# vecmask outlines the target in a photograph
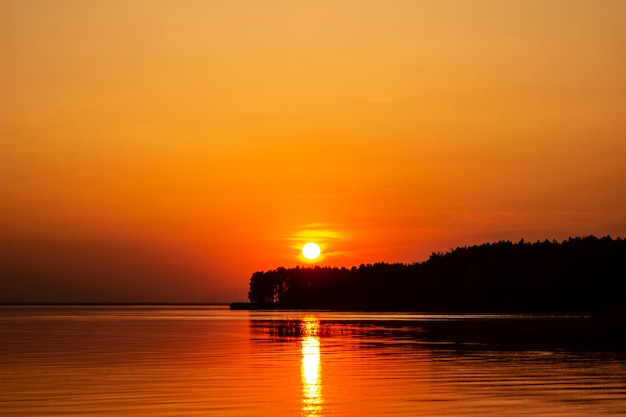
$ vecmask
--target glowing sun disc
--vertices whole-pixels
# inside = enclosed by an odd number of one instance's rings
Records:
[[[319,257],[321,253],[321,251],[320,247],[316,243],[310,242],[305,244],[302,248],[302,253],[304,257],[310,260],[311,260],[315,259]]]

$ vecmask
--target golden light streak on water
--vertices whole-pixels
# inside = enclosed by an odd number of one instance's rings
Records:
[[[302,391],[302,415],[310,417],[321,416],[323,399],[322,394],[321,363],[319,333],[319,320],[314,317],[306,317],[304,320],[304,335],[302,341],[302,360],[301,369]]]

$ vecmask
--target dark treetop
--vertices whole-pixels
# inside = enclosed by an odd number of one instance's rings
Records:
[[[616,311],[620,315],[626,311],[626,240],[620,239],[590,237],[572,238],[562,242],[548,241],[529,243],[522,240],[516,243],[504,241],[454,249],[446,253],[433,253],[427,261],[410,264],[398,264],[378,263],[349,268],[314,267],[278,268],[274,270],[255,272],[250,279],[249,299],[251,308],[285,308],[310,309],[475,312],[488,313],[559,313],[585,314]]]

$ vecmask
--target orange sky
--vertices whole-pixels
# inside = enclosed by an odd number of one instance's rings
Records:
[[[432,251],[502,239],[557,239],[590,234],[626,237],[626,1],[521,0],[395,1],[264,1],[0,0],[0,301],[245,301],[252,271],[305,263],[298,250],[306,240],[318,240],[325,254],[318,264],[344,266],[380,261],[408,262],[425,260]]]

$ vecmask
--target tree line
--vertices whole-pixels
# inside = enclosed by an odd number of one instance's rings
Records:
[[[503,241],[456,248],[445,253],[432,253],[428,260],[410,264],[382,262],[351,267],[306,267],[284,268],[256,272],[251,275],[248,298],[253,307],[262,308],[341,309],[413,311],[567,313],[582,314],[623,307],[626,302],[626,241],[620,238],[587,236],[572,238],[561,242],[545,240],[531,243],[523,240],[517,242]]]

